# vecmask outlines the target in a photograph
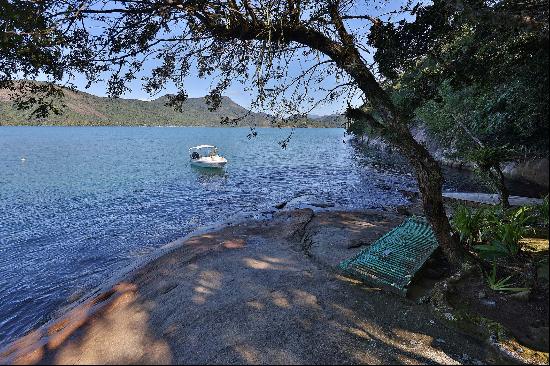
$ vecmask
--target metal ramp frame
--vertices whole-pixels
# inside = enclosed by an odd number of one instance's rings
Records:
[[[412,216],[399,225],[351,258],[341,262],[339,268],[347,274],[374,285],[386,288],[403,296],[407,293],[408,287],[413,277],[439,245],[429,224],[425,218]]]

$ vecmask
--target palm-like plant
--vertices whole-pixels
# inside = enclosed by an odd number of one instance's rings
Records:
[[[511,281],[512,276],[508,276],[501,279],[497,279],[497,272],[496,263],[493,263],[492,270],[486,277],[489,288],[495,291],[506,292],[520,292],[529,290],[529,288],[511,287],[513,284]]]

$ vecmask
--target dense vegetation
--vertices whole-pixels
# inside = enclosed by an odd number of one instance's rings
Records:
[[[546,263],[540,262],[541,258],[523,248],[525,238],[535,236],[541,230],[547,234],[549,222],[549,203],[547,195],[542,204],[535,206],[527,206],[511,208],[505,208],[499,205],[490,207],[471,208],[460,205],[455,208],[451,222],[454,230],[458,233],[463,244],[477,259],[481,267],[485,268],[487,285],[491,290],[505,292],[518,292],[531,290],[537,276],[532,272],[541,265],[548,264],[548,257],[542,259]],[[547,284],[544,291],[548,291]]]
[[[473,163],[501,195],[502,204],[508,206],[508,193],[502,174],[502,163],[547,156],[549,151],[549,91],[548,2],[537,0],[526,3],[520,0],[501,0],[489,6],[480,1],[465,2],[470,6],[459,12],[447,1],[438,0],[429,6],[416,8],[414,23],[383,24],[369,38],[376,51],[375,58],[381,66],[380,71],[385,77],[386,88],[403,113],[409,115],[411,122],[424,125],[446,150],[449,157]],[[359,135],[372,132],[365,126],[350,126],[350,132]]]
[[[458,14],[451,10],[447,1],[436,1],[430,6],[417,10],[415,22],[384,28],[371,36],[371,42],[377,46],[375,58],[380,59],[381,68],[396,101],[402,109],[428,125],[445,144],[452,144],[458,155],[478,146],[474,139],[492,146],[506,146],[520,154],[544,156],[548,154],[549,120],[549,91],[548,2],[540,0],[525,2],[521,0],[502,0],[494,3],[491,8],[483,7],[481,2],[471,9]],[[412,43],[414,48],[406,46]]]

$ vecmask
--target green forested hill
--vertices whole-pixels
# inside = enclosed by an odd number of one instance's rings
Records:
[[[0,91],[0,125],[127,125],[169,126],[173,125],[184,126],[219,126],[223,117],[233,118],[245,115],[248,111],[227,97],[224,97],[220,108],[213,112],[209,111],[204,98],[190,98],[186,101],[182,112],[175,111],[173,107],[165,105],[168,99],[166,96],[150,101],[144,101],[132,99],[114,99],[96,96],[83,92],[75,92],[67,90],[65,94],[64,103],[66,107],[62,115],[51,115],[44,119],[29,118],[29,112],[16,110],[6,92]],[[270,116],[262,113],[252,113],[237,124],[241,126],[255,126],[264,127],[273,126]],[[302,127],[341,127],[336,117],[324,119],[311,119],[290,124]]]

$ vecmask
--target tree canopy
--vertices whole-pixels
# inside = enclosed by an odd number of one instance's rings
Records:
[[[530,156],[544,156],[548,154],[549,116],[548,112],[549,92],[548,1],[529,1],[507,0],[493,3],[473,2],[461,12],[452,11],[448,1],[436,1],[430,6],[419,9],[414,22],[395,25],[387,24],[370,36],[371,43],[376,47],[375,57],[381,66],[380,70],[387,79],[396,102],[404,112],[426,123],[444,144],[453,145],[461,154],[480,143],[497,147],[505,145],[519,155]],[[473,134],[478,141],[474,141],[468,134]]]
[[[428,6],[418,7],[415,21],[383,25],[369,35],[369,41],[376,49],[375,57],[385,78],[386,88],[401,112],[415,122],[426,126],[453,157],[473,162],[485,178],[500,191],[503,204],[507,205],[508,192],[504,180],[501,163],[548,155],[549,119],[548,111],[549,91],[548,3],[543,1],[528,2],[510,0],[488,3],[480,1],[467,2],[458,10],[452,2],[439,0]]]
[[[460,29],[462,19],[484,17],[498,24],[511,23],[523,27],[534,27],[547,34],[547,23],[540,17],[525,16],[519,3],[500,2],[479,0],[420,2],[408,0],[397,6],[388,1],[362,2],[347,0],[314,1],[310,0],[146,0],[88,1],[76,0],[44,1],[35,6],[21,0],[9,0],[7,7],[24,9],[28,4],[37,15],[33,21],[42,22],[30,31],[18,15],[3,15],[3,38],[15,33],[19,40],[6,46],[13,50],[1,56],[0,79],[7,82],[15,75],[25,77],[47,74],[52,81],[70,82],[74,75],[83,74],[90,84],[106,79],[110,96],[121,96],[135,78],[141,77],[146,90],[154,95],[170,83],[176,84],[178,91],[168,102],[178,109],[187,97],[186,81],[191,74],[214,79],[208,98],[211,109],[217,107],[225,90],[233,83],[242,82],[255,97],[253,107],[283,115],[306,114],[324,100],[343,98],[348,101],[347,116],[368,126],[398,148],[415,168],[426,214],[448,258],[455,263],[460,259],[460,248],[452,236],[441,198],[442,175],[438,165],[423,146],[412,137],[409,127],[417,107],[436,97],[444,80],[452,73],[449,83],[453,88],[465,86],[469,78],[483,79],[488,71],[476,69],[492,61],[489,57],[475,64],[459,61],[472,52],[461,46]],[[24,43],[38,44],[37,54],[46,57],[35,63],[29,62],[25,55],[13,54]],[[436,58],[447,39],[455,37],[456,52],[450,52],[453,63]],[[473,32],[481,40],[496,36],[490,26],[485,33]],[[483,49],[474,36],[471,49],[482,55]],[[415,72],[433,74],[433,78],[415,77]],[[423,63],[435,63],[435,69],[416,66]],[[313,91],[324,91],[323,96],[315,99]],[[327,79],[331,85],[328,89],[322,86]],[[497,81],[500,75],[496,71],[492,78]],[[470,37],[466,28],[463,37]],[[410,85],[399,90],[398,85]],[[408,91],[408,99],[402,96]]]
[[[8,1],[6,7],[28,14],[34,21],[28,22],[18,14],[5,13],[5,38],[10,38],[10,34],[17,34],[18,43],[6,46],[17,53],[26,42],[40,51],[29,50],[29,54],[44,55],[28,68],[28,57],[10,54],[3,56],[12,63],[0,69],[1,79],[6,80],[12,75],[30,78],[40,75],[48,75],[53,81],[70,83],[74,74],[84,74],[90,83],[107,80],[109,96],[117,97],[127,91],[128,84],[138,77],[143,79],[144,88],[153,95],[163,89],[167,83],[174,83],[178,90],[171,102],[176,109],[187,96],[186,79],[190,74],[214,80],[209,95],[212,108],[217,106],[223,92],[233,83],[243,83],[256,97],[252,106],[284,115],[306,114],[323,100],[332,100],[345,94],[351,99],[359,90],[348,75],[330,56],[344,53],[333,16],[347,18],[346,13],[358,9],[353,1],[323,2],[309,1],[94,1],[45,1],[39,5],[29,5],[27,1]],[[323,97],[312,98],[310,89],[328,79],[336,81],[330,88],[325,88]],[[364,38],[367,30],[363,29],[349,37]],[[364,59],[366,52],[356,49],[355,56]],[[141,72],[149,67],[148,74],[142,77]]]

